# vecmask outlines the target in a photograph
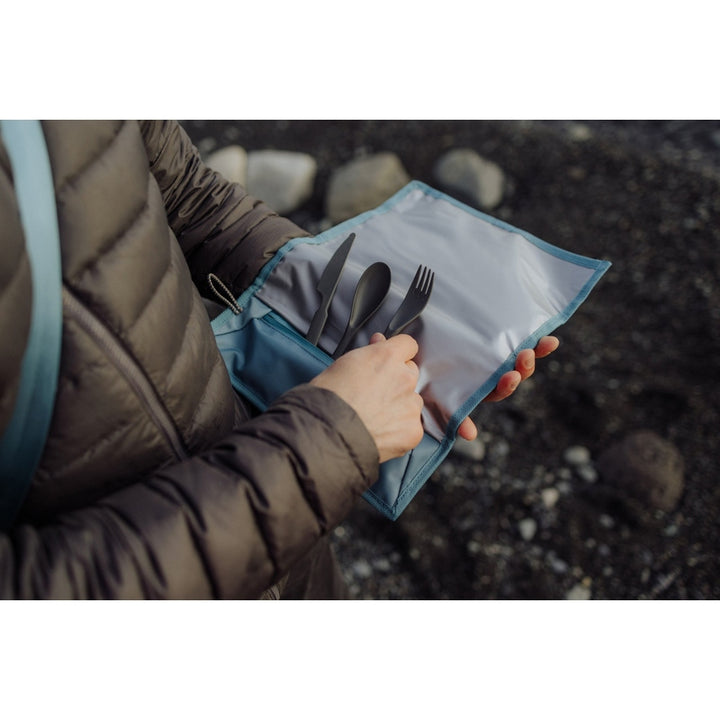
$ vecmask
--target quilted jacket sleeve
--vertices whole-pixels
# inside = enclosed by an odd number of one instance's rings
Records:
[[[0,538],[0,598],[254,598],[285,574],[317,539],[344,518],[354,500],[377,478],[378,462],[375,444],[355,412],[332,392],[309,386],[301,386],[283,396],[275,405],[204,453],[163,470],[147,480],[112,494],[96,505],[67,514],[42,528],[22,524]]]
[[[227,180],[203,164],[196,148],[180,125],[172,121],[145,121],[140,124],[150,163],[150,167],[160,188],[167,211],[169,223],[176,235],[191,269],[193,280],[202,293],[206,294],[207,273],[216,273],[237,297],[251,282],[277,249],[293,238],[309,235],[288,219],[280,216],[260,200],[248,195],[242,187]]]
[[[378,455],[372,438],[355,411],[335,394],[306,384],[287,393],[264,413],[242,425],[191,458],[166,467],[81,509],[59,514],[41,523],[19,523],[0,537],[0,598],[253,598],[282,577],[319,538],[342,520],[358,496],[378,478]],[[303,232],[202,166],[192,145],[177,124],[146,123],[143,127],[152,167],[161,186],[171,224],[197,277],[211,271],[220,272],[226,283],[230,274],[238,294],[280,243]]]

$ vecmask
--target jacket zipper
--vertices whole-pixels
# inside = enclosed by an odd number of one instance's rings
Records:
[[[170,415],[147,376],[140,366],[109,329],[63,285],[62,295],[64,309],[94,340],[133,389],[150,417],[163,434],[177,460],[187,459],[188,455],[181,437]]]

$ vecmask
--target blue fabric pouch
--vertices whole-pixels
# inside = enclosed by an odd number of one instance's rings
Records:
[[[390,519],[396,519],[451,450],[460,423],[496,385],[502,374],[513,368],[517,354],[568,320],[611,264],[565,251],[474,209],[418,181],[413,181],[377,208],[342,223],[314,237],[294,239],[281,248],[237,301],[238,309],[225,311],[213,321],[215,336],[235,389],[262,411],[286,390],[310,380],[332,362],[331,356],[345,328],[356,283],[365,268],[377,260],[389,264],[393,277],[391,290],[379,312],[357,336],[352,347],[367,344],[372,333],[383,331],[405,294],[419,265],[426,265],[435,272],[434,290],[423,315],[405,330],[418,341],[419,392],[424,398],[423,422],[426,432],[419,446],[405,456],[382,464],[379,479],[363,497]],[[336,249],[351,231],[357,234],[329,312],[328,322],[316,348],[304,338],[320,299],[316,287],[322,271]]]

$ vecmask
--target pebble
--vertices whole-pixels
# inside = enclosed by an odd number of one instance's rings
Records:
[[[388,558],[380,557],[373,560],[372,565],[375,569],[381,572],[388,572],[393,568]]]
[[[508,441],[504,439],[499,439],[492,445],[490,449],[490,453],[492,457],[497,459],[504,458],[509,454],[510,450],[510,445]]]
[[[604,482],[609,486],[615,489],[631,510],[648,511],[671,511],[677,506],[684,489],[684,462],[677,448],[671,443],[649,430],[641,430],[630,434],[604,451],[598,459],[597,467]]]
[[[361,559],[354,562],[351,567],[352,573],[357,577],[363,579],[367,579],[371,577],[373,573],[373,570],[370,564],[364,559]]]
[[[474,540],[468,542],[466,547],[469,554],[471,555],[475,555],[479,554],[482,550],[482,544]]]
[[[449,192],[458,192],[481,209],[489,210],[495,208],[502,201],[505,185],[505,177],[498,165],[482,157],[472,149],[458,148],[447,152],[438,160],[434,168],[433,174],[439,185]]]
[[[522,538],[526,541],[532,540],[537,531],[537,524],[535,520],[531,518],[524,518],[518,522],[518,529]]]
[[[581,446],[571,446],[565,450],[563,457],[568,464],[575,467],[589,465],[591,458],[591,454],[588,448]]]
[[[410,177],[395,153],[383,152],[355,159],[333,170],[329,179],[325,200],[326,213],[333,223],[341,222],[380,205],[410,181]]]
[[[246,152],[242,147],[235,145],[230,145],[215,151],[207,157],[206,163],[209,167],[218,172],[229,181],[237,183],[247,188],[248,165],[248,156]]]
[[[295,152],[271,150],[261,150],[249,153],[247,168],[247,189],[250,194],[263,200],[267,205],[280,214],[286,214],[298,208],[311,197],[317,170],[317,162],[311,155]]]
[[[559,499],[560,495],[559,491],[554,487],[544,488],[541,492],[541,497],[543,504],[547,509],[551,509],[555,506]]]
[[[570,138],[577,142],[584,142],[588,140],[592,137],[592,130],[587,125],[580,123],[572,123],[568,130]]]
[[[590,588],[583,583],[578,583],[570,589],[566,595],[566,600],[591,600],[591,592]]]
[[[576,471],[579,477],[584,481],[589,484],[595,483],[598,478],[598,472],[593,466],[588,464],[589,465],[581,465],[576,467]]]
[[[556,486],[558,491],[563,495],[569,495],[572,491],[572,487],[570,483],[564,480],[558,482]]]

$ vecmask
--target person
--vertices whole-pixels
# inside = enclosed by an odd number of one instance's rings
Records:
[[[16,520],[0,537],[0,598],[326,598],[346,596],[327,534],[344,519],[358,497],[377,480],[379,463],[407,452],[422,439],[421,398],[415,391],[417,343],[410,335],[374,336],[370,344],[347,353],[310,382],[287,392],[264,412],[255,412],[234,393],[213,336],[203,297],[211,297],[207,277],[214,272],[238,297],[281,245],[307,233],[204,165],[182,126],[172,121],[62,121],[42,123],[52,169],[61,242],[63,323],[58,385],[49,433],[38,468]],[[30,319],[31,277],[7,152],[0,138],[0,332],[0,434],[12,415]],[[533,372],[535,360],[557,348],[556,338],[544,338],[535,350],[520,352],[516,370],[503,376],[489,400],[501,400]],[[477,432],[469,418],[461,426],[460,435],[471,440]]]

